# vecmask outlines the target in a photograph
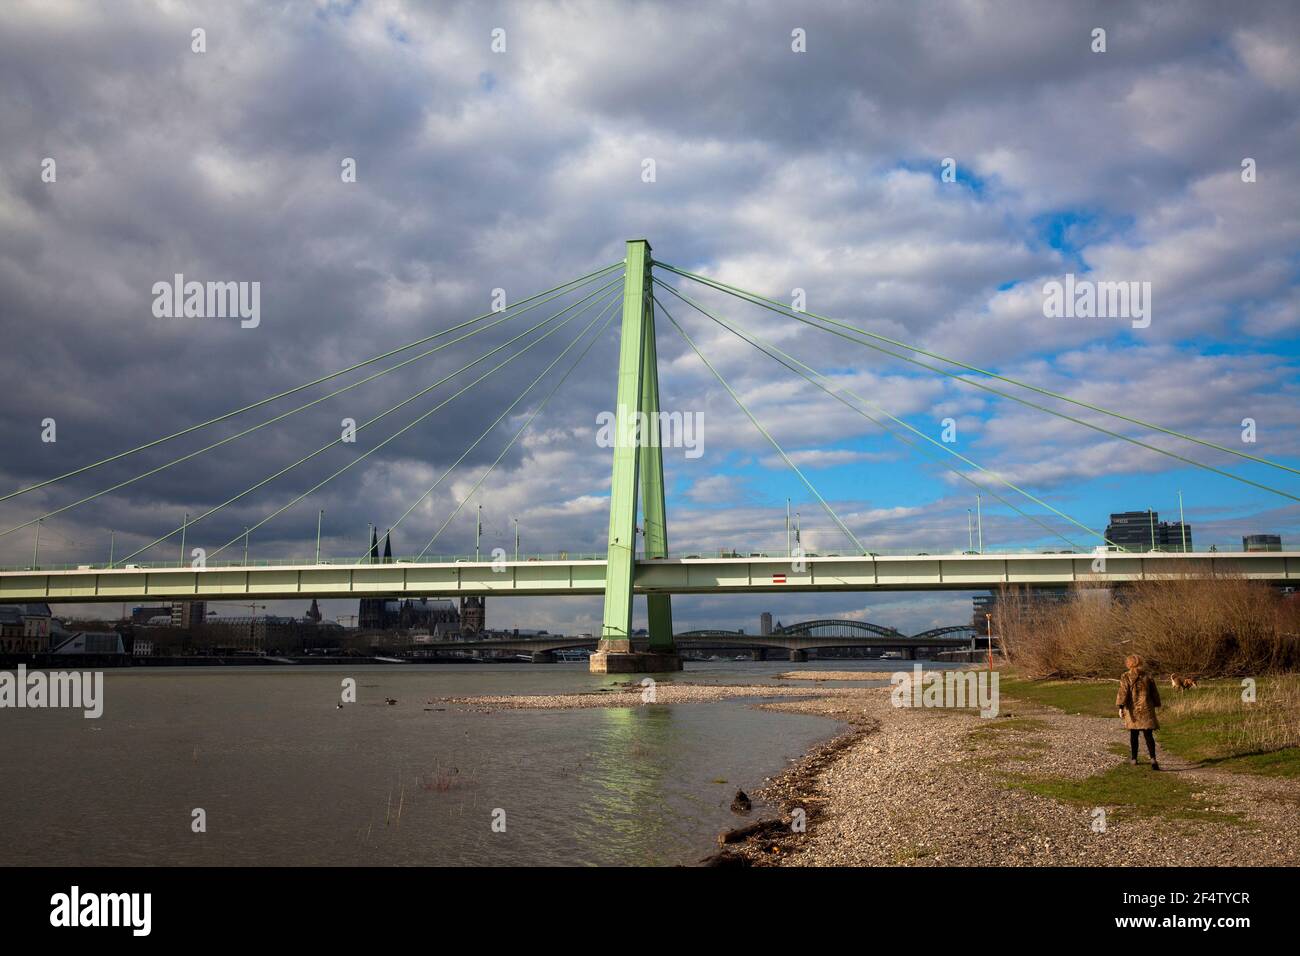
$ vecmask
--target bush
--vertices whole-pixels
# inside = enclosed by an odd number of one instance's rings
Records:
[[[1115,590],[1077,587],[1067,602],[1050,603],[1035,599],[1032,592],[1021,588],[1003,588],[995,623],[1007,659],[1033,677],[1112,677],[1123,671],[1123,657],[1135,652],[1144,658],[1148,670],[1155,675],[1254,676],[1300,669],[1300,602],[1261,582],[1229,577],[1209,578],[1169,577]]]

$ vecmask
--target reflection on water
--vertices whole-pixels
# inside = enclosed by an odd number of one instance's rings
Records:
[[[824,718],[756,711],[744,701],[585,710],[468,712],[430,702],[439,695],[574,693],[638,678],[587,674],[584,664],[376,667],[224,668],[106,671],[104,717],[86,721],[80,711],[0,710],[0,802],[7,825],[1,864],[351,864],[366,865],[669,864],[695,861],[709,852],[714,835],[739,821],[727,808],[737,787],[751,790],[838,726]],[[670,679],[716,683],[768,681],[791,669],[891,669],[897,662],[843,662],[812,664],[718,662],[694,665]],[[358,680],[358,704],[335,707],[345,675]],[[193,809],[206,810],[207,833],[191,832]],[[505,811],[505,833],[491,829],[495,810]]]

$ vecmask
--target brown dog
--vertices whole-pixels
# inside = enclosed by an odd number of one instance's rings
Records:
[[[1192,676],[1185,676],[1181,677],[1175,674],[1171,674],[1170,680],[1171,686],[1175,689],[1183,691],[1197,688],[1197,679]]]

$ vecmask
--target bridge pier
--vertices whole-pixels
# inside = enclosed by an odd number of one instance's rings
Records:
[[[808,658],[807,652],[803,650],[789,650],[789,660],[792,662],[806,662]]]
[[[601,649],[591,655],[589,662],[589,672],[601,674],[640,673],[659,673],[683,670],[683,661],[677,653],[639,652],[625,652]]]
[[[638,530],[643,532],[646,557],[667,557],[665,498],[659,435],[641,435],[640,427],[659,429],[659,401],[653,303],[650,293],[652,260],[646,240],[628,240],[626,250],[612,468],[603,621],[597,652],[590,657],[590,673],[634,673],[678,671],[683,667],[673,639],[670,594],[656,593],[647,595],[649,651],[636,653],[631,646],[633,597]],[[643,527],[638,529],[638,489],[643,507]]]

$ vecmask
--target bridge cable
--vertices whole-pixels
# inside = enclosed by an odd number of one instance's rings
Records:
[[[525,387],[519,394],[501,413],[474,441],[439,477],[389,528],[389,533],[400,525],[447,477],[509,414],[525,397],[560,361],[614,306],[621,299],[616,296],[611,298],[596,316],[554,360]],[[359,557],[356,563],[362,563]]]
[[[884,341],[914,352],[1100,413],[1244,459],[1300,475],[1300,470],[1276,461],[1243,452],[1129,416],[974,366],[814,313],[799,313],[774,300],[656,261],[654,264],[699,283],[821,330],[991,393],[1155,452],[1295,501],[1300,501],[1299,497],[1164,449],[969,379],[952,372],[844,334],[810,321],[808,316],[874,339]]]
[[[1113,438],[1118,439],[1184,463],[1300,503],[1300,497],[1274,487],[1219,468],[1087,421],[960,376],[943,369],[872,344],[851,338],[831,329],[808,322],[812,328],[830,332],[840,337],[929,370],[982,390],[1008,399],[1024,406],[1045,412],[1055,417],[1078,424]]]
[[[107,464],[249,411],[382,360],[488,318],[497,313],[488,313],[372,357],[361,362],[289,389],[155,440],[0,496],[2,502]],[[573,280],[518,301],[506,311],[547,296],[552,297],[534,304],[539,305],[586,283],[597,280],[615,270],[623,268],[624,263],[620,261]]]
[[[590,309],[594,302],[553,327],[518,352],[510,356],[469,384],[351,461],[326,478],[247,529],[243,534],[237,535],[210,554],[217,554],[301,501],[334,479],[371,455],[460,396],[503,367],[518,358],[526,352]],[[613,294],[608,301],[617,301],[621,295],[621,290]]]
[[[686,341],[690,347],[728,392],[737,404],[755,426],[773,446],[785,462],[795,473],[816,498],[842,532],[850,539],[861,554],[868,555],[868,551],[788,456],[775,439],[748,409],[740,398],[699,349],[691,338],[658,299],[654,297],[655,303]]]
[[[873,407],[882,414],[932,443],[933,439],[918,431],[906,422],[892,415],[877,403],[865,399],[843,386],[835,386],[836,393],[794,367],[791,362],[827,381],[829,377],[808,366],[774,345],[747,331],[737,323],[730,323],[706,309],[671,286],[656,279],[659,284],[683,301],[725,328],[749,342],[779,363],[837,399],[855,412],[871,421],[892,437],[912,447],[930,453],[928,449],[896,431],[869,413],[843,398],[843,393]],[[1034,515],[1025,511],[993,489],[981,484],[957,468],[945,466],[946,470],[980,490],[988,493],[1021,516],[1037,524],[1048,532],[1076,548],[1080,546]],[[995,472],[990,472],[944,445],[942,449],[983,471],[1037,503],[1037,498],[1019,488]],[[1092,534],[1098,533],[1063,514],[1068,520]],[[773,352],[779,352],[788,362]]]
[[[345,392],[411,364],[421,359],[511,320],[543,303],[539,302],[466,333],[405,360],[260,423],[134,476],[0,532],[0,538],[62,513],[185,462],[314,406]],[[617,277],[590,295],[595,296],[622,280]]]
[[[920,431],[905,421],[892,415],[877,403],[867,400],[844,386],[835,386],[835,393],[790,363],[794,364],[826,381],[830,379],[778,347],[735,323],[723,319],[666,283],[656,278],[655,282],[704,315],[761,350],[770,357],[878,426],[895,438],[913,447],[924,448],[905,436],[894,431],[878,419],[845,399],[843,393],[872,407],[881,414],[946,452],[977,469],[1092,535],[1099,537],[1108,544],[1114,544],[1102,534],[1055,508],[996,473],[991,471]],[[1037,517],[1025,511],[993,490],[979,483],[958,469],[946,466],[951,473],[988,493],[1023,517],[1037,524],[1076,549],[1081,547]]]
[[[527,335],[573,309],[592,296],[587,296],[499,345],[411,396],[357,426],[353,433],[358,432],[382,419],[460,374],[468,370]],[[290,471],[343,441],[342,436],[326,444],[300,459],[187,522],[121,559],[124,562],[199,521],[224,508],[235,501]],[[589,303],[582,310],[555,326],[511,356],[411,423],[406,428],[418,423],[505,365],[514,360],[590,307]],[[621,281],[615,278],[609,285],[616,285]],[[362,457],[367,456],[377,449],[373,448]],[[238,537],[222,546],[221,551]],[[403,432],[398,432],[387,440],[394,438]]]
[[[424,556],[435,541],[460,512],[518,439],[524,433],[571,374],[580,364],[609,326],[617,313],[611,312],[609,317],[584,348],[568,369],[501,451],[498,456],[442,524],[416,558],[418,560]],[[610,304],[609,308],[621,300],[621,296],[615,298]],[[586,329],[579,337],[586,334]]]

